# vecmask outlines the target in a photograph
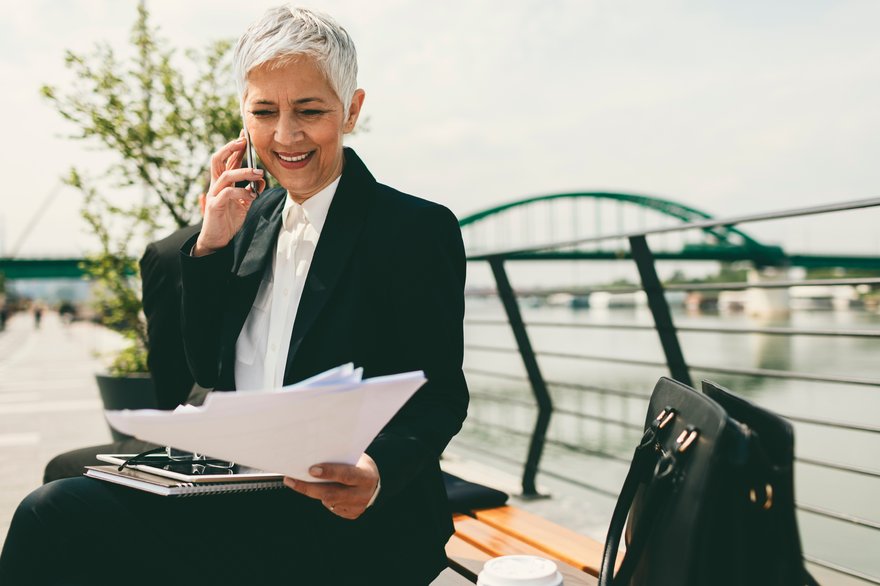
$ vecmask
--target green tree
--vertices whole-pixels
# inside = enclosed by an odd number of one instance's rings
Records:
[[[90,173],[73,167],[64,181],[84,194],[81,215],[101,247],[85,261],[85,268],[95,284],[99,311],[106,325],[119,331],[131,342],[110,367],[111,375],[146,371],[146,333],[137,286],[137,259],[142,251],[138,247],[155,236],[157,229],[170,223],[183,227],[198,219],[197,197],[208,179],[210,154],[219,146],[240,133],[241,123],[234,81],[231,74],[230,41],[217,41],[200,50],[186,50],[184,59],[178,59],[176,51],[150,26],[148,11],[141,5],[130,38],[132,55],[121,59],[108,44],[97,44],[90,54],[65,53],[65,63],[75,80],[61,88],[46,84],[40,92],[76,130],[69,138],[114,156],[106,169]]]

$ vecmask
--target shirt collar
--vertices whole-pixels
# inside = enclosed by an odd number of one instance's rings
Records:
[[[306,200],[301,204],[296,203],[288,192],[282,212],[282,221],[284,230],[293,230],[298,213],[304,213],[308,221],[320,235],[341,177],[341,175],[323,189]]]

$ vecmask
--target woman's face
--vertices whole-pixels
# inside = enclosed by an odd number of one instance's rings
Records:
[[[300,56],[284,65],[271,67],[265,65],[252,70],[248,76],[248,87],[245,97],[245,117],[253,146],[267,169],[297,201],[302,202],[323,189],[341,173],[343,164],[342,137],[354,128],[364,97],[363,90],[357,90],[347,112],[312,57]]]

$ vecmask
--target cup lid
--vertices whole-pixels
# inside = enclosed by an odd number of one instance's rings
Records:
[[[542,557],[527,555],[511,555],[494,558],[486,562],[478,577],[478,586],[561,586],[563,581],[555,563]]]

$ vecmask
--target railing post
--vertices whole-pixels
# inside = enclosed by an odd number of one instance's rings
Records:
[[[552,402],[532,348],[518,305],[515,294],[507,276],[503,259],[498,257],[491,257],[489,261],[496,283],[498,294],[502,302],[510,324],[537,403],[538,413],[530,444],[528,456],[523,475],[522,484],[524,497],[538,497],[535,481],[544,446],[546,434],[553,409]]]
[[[692,386],[689,370],[686,364],[672,319],[669,307],[664,294],[664,289],[657,274],[653,255],[644,235],[629,237],[631,252],[632,256],[636,263],[642,283],[665,356],[671,377],[687,385]]]

